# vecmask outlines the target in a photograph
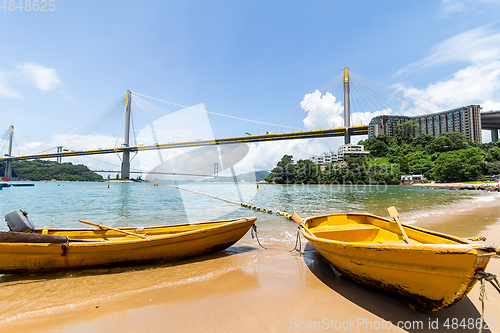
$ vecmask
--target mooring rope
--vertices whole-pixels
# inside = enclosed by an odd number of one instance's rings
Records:
[[[303,254],[301,247],[301,241],[300,234],[302,226],[300,225],[299,224],[298,229],[296,239],[295,247],[291,250],[289,252],[297,251],[298,252],[301,254]],[[297,249],[297,245],[299,245],[299,249]]]
[[[251,235],[253,240],[254,238],[254,234],[255,232],[255,237],[259,245],[260,246],[264,249],[268,249],[267,248],[263,246],[260,242],[259,238],[258,237],[257,226],[254,224],[253,223],[251,230]]]
[[[485,286],[485,281],[489,281],[500,294],[500,285],[495,274],[487,273],[481,270],[478,270],[475,275],[476,279],[477,279],[481,282],[479,299],[482,303],[481,320],[481,324],[479,329],[479,333],[482,333],[483,324],[484,320],[484,313],[486,293]]]

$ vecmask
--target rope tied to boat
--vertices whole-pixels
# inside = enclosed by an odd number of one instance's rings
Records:
[[[295,247],[291,250],[289,252],[297,251],[298,252],[301,254],[303,254],[301,247],[301,239],[300,235],[301,229],[302,228],[304,227],[301,225],[299,225],[298,228],[296,239]],[[297,249],[297,244],[299,247],[299,249]]]
[[[259,245],[260,246],[264,249],[268,249],[267,248],[263,246],[260,242],[259,238],[258,237],[257,226],[254,224],[253,224],[251,229],[251,233],[252,239],[254,239],[254,235],[255,233],[255,237]]]
[[[66,256],[68,247],[69,245],[69,238],[68,236],[64,236],[66,237],[66,241],[65,243],[61,243],[61,246],[62,252],[61,256]]]
[[[482,329],[483,327],[482,323],[484,322],[484,315],[485,299],[487,299],[485,287],[485,281],[487,281],[491,283],[496,290],[500,293],[500,285],[499,283],[496,275],[491,273],[487,273],[481,270],[478,270],[475,275],[476,279],[477,279],[481,282],[479,300],[480,300],[482,304],[481,319],[481,325],[479,329],[479,333],[482,333]]]

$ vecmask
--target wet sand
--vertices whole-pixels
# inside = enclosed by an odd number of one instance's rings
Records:
[[[421,313],[413,310],[400,300],[336,276],[328,263],[308,246],[303,255],[283,249],[264,249],[248,246],[252,241],[248,235],[231,250],[200,259],[155,267],[141,267],[133,271],[126,269],[88,271],[78,276],[70,276],[63,272],[60,276],[9,277],[1,281],[2,294],[19,292],[23,287],[23,297],[34,297],[27,307],[33,311],[23,314],[25,303],[20,303],[18,308],[10,309],[4,307],[13,305],[0,297],[0,326],[4,332],[269,332],[308,331],[314,327],[327,331],[380,332],[399,322],[408,327],[402,330],[393,327],[390,331],[424,332],[453,331],[443,326],[446,321],[467,323],[480,317],[479,284],[456,306],[434,313]],[[416,225],[465,237],[486,236],[488,244],[500,245],[500,200],[496,199],[473,207],[465,207],[463,211],[442,215],[432,215],[416,221]],[[500,332],[500,296],[489,283],[486,287],[488,300],[485,305],[485,318],[496,321],[496,327],[482,332]],[[500,258],[490,260],[488,272],[500,274]],[[459,326],[455,331],[477,332],[477,328],[467,329]],[[36,312],[38,302],[48,302]],[[61,284],[66,286],[61,294]]]

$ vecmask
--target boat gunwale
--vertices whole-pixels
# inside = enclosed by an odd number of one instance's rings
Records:
[[[480,250],[488,252],[484,254],[479,253],[474,255],[483,256],[488,256],[500,254],[500,248],[493,245],[483,244],[478,244],[472,241],[459,237],[409,225],[402,223],[403,227],[443,238],[449,240],[460,242],[462,244],[422,244],[390,243],[360,242],[349,242],[333,240],[317,236],[311,231],[307,225],[308,222],[314,219],[335,216],[346,216],[350,215],[363,216],[367,216],[387,222],[396,223],[392,220],[371,214],[365,213],[341,213],[337,214],[327,214],[309,217],[305,218],[302,223],[303,228],[302,233],[305,238],[312,241],[321,242],[344,247],[363,249],[386,250],[399,250],[421,252],[428,252],[430,251],[443,252],[456,254],[461,253],[465,254],[475,250]],[[373,225],[370,222],[365,225]],[[385,229],[377,226],[373,226],[378,228]]]
[[[101,237],[97,237],[95,241],[81,242],[55,243],[10,243],[0,242],[0,246],[29,247],[40,247],[55,246],[60,247],[62,243],[72,247],[93,247],[114,246],[118,246],[143,243],[148,244],[159,242],[163,240],[179,238],[197,234],[205,233],[219,229],[223,229],[241,224],[251,223],[253,225],[257,219],[256,217],[247,217],[243,218],[219,221],[211,221],[188,224],[183,224],[182,226],[189,226],[216,223],[221,223],[223,224],[211,226],[207,228],[197,229],[184,231],[162,235],[153,235],[148,239],[128,237],[123,237],[118,240],[106,240]],[[72,231],[79,230],[93,231],[94,230],[101,230],[103,229],[96,228],[70,229],[50,229],[53,230]],[[165,225],[164,228],[180,226],[181,225]],[[158,227],[149,227],[153,229]]]

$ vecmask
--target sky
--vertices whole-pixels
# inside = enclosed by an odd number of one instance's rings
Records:
[[[184,106],[208,110],[208,129],[205,117],[200,115],[204,134],[196,130],[197,118],[192,113],[168,118],[192,124],[193,133],[186,134],[186,138],[226,137],[286,130],[336,127],[342,123],[343,111],[342,100],[320,88],[348,68],[353,72],[403,94],[409,100],[417,100],[440,110],[480,103],[484,111],[500,109],[500,0],[384,1],[137,1],[74,1],[54,0],[52,11],[0,8],[0,134],[15,125],[18,150],[39,152],[57,145],[69,146],[72,141],[98,142],[100,136],[108,138],[101,144],[120,141],[116,127],[120,125],[123,108],[114,113],[110,111],[128,90],[138,94],[137,103],[145,115],[136,114],[137,132],[145,128],[146,124],[173,112],[182,112]],[[340,138],[251,143],[248,159],[253,161],[241,170],[269,170],[286,154],[292,154],[297,161],[336,148],[343,142]],[[396,110],[382,107],[377,110],[360,111],[351,119],[361,123],[375,115],[384,113],[405,114],[411,110]],[[109,123],[107,133],[98,133],[97,129]],[[483,132],[483,141],[490,141],[489,132]],[[179,126],[169,123],[168,130],[175,131]],[[149,99],[144,94],[173,104]],[[261,123],[288,125],[282,128]],[[179,152],[164,153],[174,157]],[[213,113],[227,115],[234,118],[218,116]],[[110,163],[118,157],[107,157]]]

